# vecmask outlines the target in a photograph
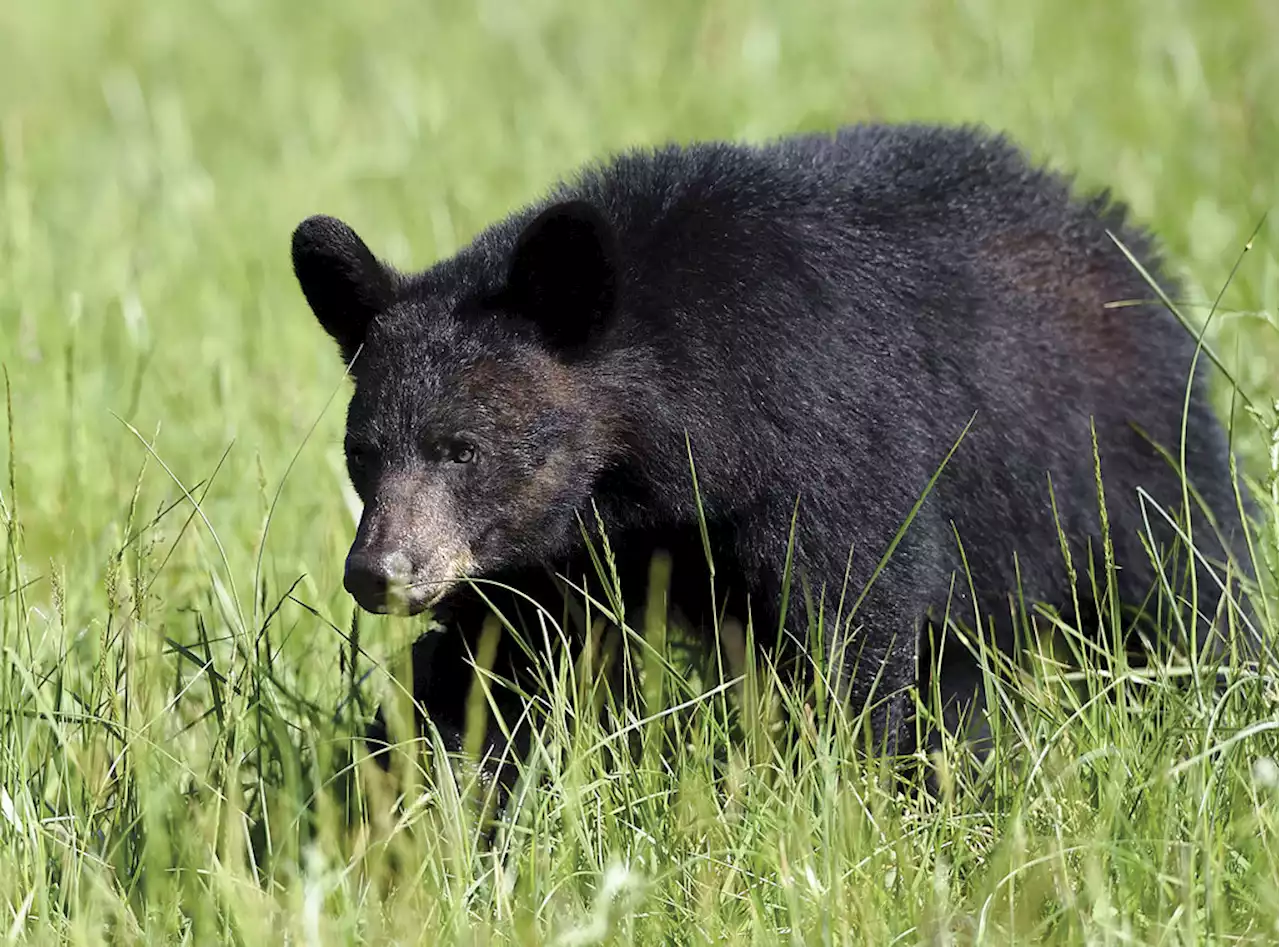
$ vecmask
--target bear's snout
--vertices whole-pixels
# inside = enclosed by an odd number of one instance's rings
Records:
[[[362,608],[373,613],[416,614],[433,605],[471,573],[475,563],[462,524],[454,513],[455,504],[446,486],[410,472],[394,471],[381,478],[361,518],[360,526],[345,563],[344,586]]]

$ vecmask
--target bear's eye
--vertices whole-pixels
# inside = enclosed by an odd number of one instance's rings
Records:
[[[345,446],[345,451],[350,465],[356,468],[363,468],[369,465],[373,458],[375,451],[371,446],[357,442],[348,442]]]
[[[479,454],[474,444],[460,438],[454,437],[436,440],[429,446],[428,455],[435,463],[443,463],[447,462],[466,465],[474,462]]]

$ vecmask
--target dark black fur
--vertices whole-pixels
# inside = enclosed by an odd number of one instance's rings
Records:
[[[528,584],[552,568],[586,572],[577,516],[597,506],[640,594],[650,551],[664,547],[676,557],[672,602],[694,621],[706,620],[709,603],[686,447],[688,434],[717,563],[717,580],[732,613],[751,613],[763,639],[776,627],[789,530],[798,500],[795,586],[787,621],[803,637],[806,599],[853,602],[961,431],[974,423],[883,572],[862,600],[846,641],[829,620],[827,647],[846,651],[844,684],[855,707],[864,705],[876,680],[878,735],[894,740],[905,722],[926,612],[973,615],[960,567],[959,535],[983,613],[996,618],[1000,642],[1010,645],[1009,593],[1064,608],[1072,602],[1050,505],[1049,478],[1077,567],[1102,550],[1090,425],[1096,431],[1123,602],[1140,605],[1154,578],[1140,536],[1139,486],[1172,511],[1182,502],[1178,478],[1146,439],[1178,454],[1184,394],[1196,344],[1161,305],[1106,306],[1154,295],[1108,235],[1109,229],[1172,291],[1146,238],[1105,198],[1077,201],[1062,178],[1033,167],[1005,140],[974,129],[862,126],[754,147],[713,143],[627,155],[585,172],[541,203],[489,228],[458,255],[410,278],[389,273],[349,229],[325,217],[305,221],[294,236],[295,267],[307,298],[348,359],[359,350],[349,422],[352,479],[367,508],[348,566],[348,586],[367,607],[386,608],[388,583],[410,586],[409,607],[425,607],[448,563],[466,561],[471,575]],[[463,629],[420,646],[416,694],[447,733],[456,733],[470,674],[462,664],[480,612],[470,592],[453,591],[439,604]],[[1187,474],[1223,524],[1235,522],[1224,435],[1196,378],[1186,433]],[[944,694],[972,688],[973,668],[953,660],[944,670]],[[469,551],[466,560],[438,530],[448,521]],[[1171,537],[1153,513],[1159,543]]]

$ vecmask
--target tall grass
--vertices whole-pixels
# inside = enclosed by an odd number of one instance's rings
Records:
[[[680,137],[755,137],[863,118],[978,120],[1009,130],[1039,156],[1116,189],[1161,236],[1186,288],[1174,302],[1206,339],[1239,385],[1216,389],[1260,517],[1251,548],[1261,582],[1251,616],[1266,647],[1276,648],[1276,11],[1248,2],[929,3],[576,5],[548,1],[427,9],[418,5],[53,3],[0,5],[0,356],[5,368],[5,461],[0,479],[0,935],[16,941],[687,943],[713,941],[776,943],[1274,943],[1278,936],[1277,677],[1239,654],[1216,666],[1183,653],[1142,666],[1087,645],[1100,634],[1016,602],[1031,656],[1015,667],[991,663],[992,753],[985,761],[943,740],[932,791],[860,751],[859,722],[835,711],[822,686],[791,682],[751,646],[756,629],[725,625],[711,654],[687,657],[680,629],[628,614],[625,636],[605,622],[579,662],[548,654],[534,749],[511,796],[496,806],[480,768],[413,740],[406,650],[420,622],[354,616],[339,576],[356,509],[340,463],[342,370],[290,281],[286,235],[306,213],[341,213],[404,266],[426,264],[581,161],[617,147]],[[386,771],[367,758],[360,727],[377,704],[400,740]],[[1172,566],[1148,609],[1166,634],[1186,612]],[[1106,588],[1106,560],[1069,565]],[[1221,612],[1219,589],[1195,589],[1200,612]],[[952,615],[979,647],[984,616]],[[606,661],[623,663],[623,688],[601,686]],[[486,709],[482,653],[473,707]],[[1057,632],[1056,652],[1034,632]]]

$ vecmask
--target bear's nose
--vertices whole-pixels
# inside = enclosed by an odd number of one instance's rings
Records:
[[[345,562],[344,587],[363,608],[371,612],[387,612],[393,590],[398,590],[400,598],[410,598],[408,586],[413,574],[412,564],[408,556],[400,551],[361,550],[350,554]]]

